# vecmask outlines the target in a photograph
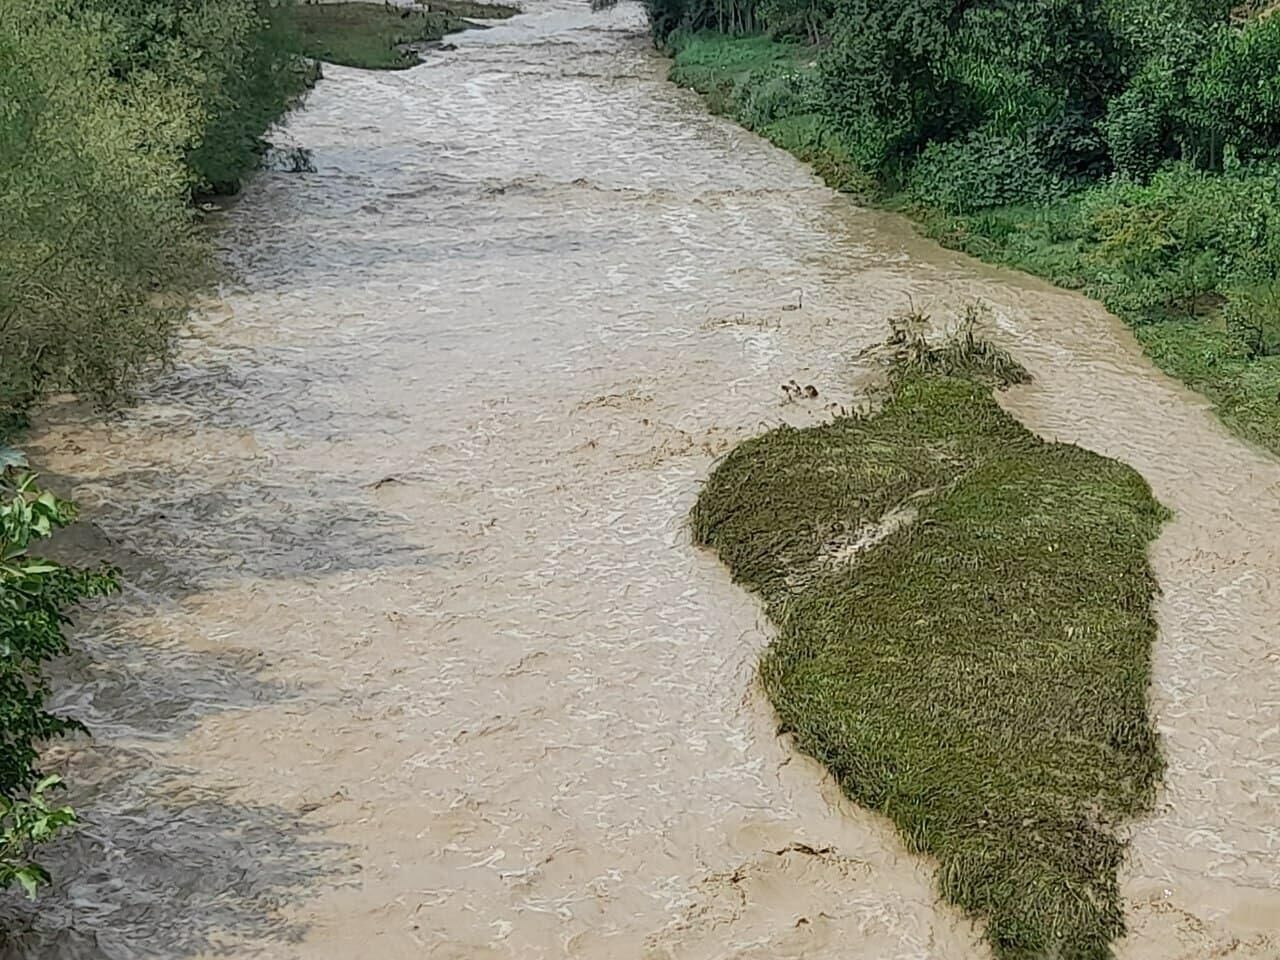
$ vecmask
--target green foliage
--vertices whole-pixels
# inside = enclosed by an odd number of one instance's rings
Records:
[[[651,34],[656,45],[663,47],[674,34],[710,30],[734,36],[751,34],[764,25],[757,15],[757,0],[642,0],[649,21]],[[592,0],[592,8],[597,10],[612,8],[618,0]]]
[[[742,85],[740,94],[736,95],[735,118],[749,129],[762,130],[776,121],[816,112],[818,94],[811,75],[800,70],[763,71],[750,75]]]
[[[835,0],[760,0],[758,16],[761,24],[775,37],[789,37],[803,39],[812,44],[818,43],[826,34],[835,9]]]
[[[985,386],[943,374],[962,371],[1001,381],[1018,374],[1006,358],[967,339],[937,349],[900,335],[894,345],[899,370],[882,411],[801,430],[782,428],[740,445],[718,466],[700,494],[690,519],[697,541],[714,547],[738,581],[761,595],[779,634],[762,659],[761,675],[784,730],[829,769],[849,797],[893,820],[909,847],[937,859],[940,893],[985,922],[987,938],[1001,960],[1041,957],[1105,958],[1124,925],[1116,874],[1124,850],[1113,829],[1148,808],[1163,765],[1147,705],[1155,584],[1145,553],[1167,515],[1133,469],[1073,446],[1042,442],[1000,409]]]
[[[889,367],[888,381],[894,387],[911,378],[928,377],[948,377],[965,379],[996,389],[1032,382],[1030,374],[1005,351],[977,335],[977,325],[984,313],[977,305],[966,309],[960,324],[940,342],[931,341],[926,334],[930,317],[917,311],[890,321],[891,334],[887,342]]]
[[[51,879],[46,869],[34,860],[35,848],[47,842],[77,822],[76,813],[68,806],[50,806],[47,797],[49,791],[62,785],[59,777],[50,776],[43,779],[32,788],[26,799],[14,799],[0,795],[0,890],[6,890],[16,884],[32,899],[36,898],[39,887],[48,884]]]
[[[1229,295],[1224,312],[1226,329],[1245,344],[1251,357],[1267,357],[1280,356],[1280,282],[1272,281],[1234,290]]]
[[[65,610],[85,598],[110,593],[116,584],[112,572],[71,569],[30,555],[32,544],[73,521],[75,514],[73,506],[36,487],[34,477],[11,467],[0,476],[0,654],[0,786],[0,796],[12,797],[15,792],[29,787],[38,779],[36,742],[80,728],[78,722],[46,712],[43,704],[49,692],[42,665],[68,651],[62,628],[66,621]]]
[[[832,26],[832,45],[820,63],[825,106],[850,144],[860,168],[886,175],[934,138],[944,136],[952,124],[951,107],[955,102],[945,77],[935,67],[944,60],[950,38],[948,25],[955,8],[952,0],[920,0],[910,3],[869,0],[842,0]]]
[[[231,185],[256,162],[260,135],[309,78],[282,20],[286,10],[247,0],[0,0],[0,218],[6,226],[0,233],[0,426],[12,426],[44,391],[66,388],[106,403],[121,398],[148,366],[164,356],[171,329],[182,317],[186,293],[207,275],[207,254],[196,236],[189,201],[194,192]]]
[[[1160,366],[1201,390],[1215,402],[1223,419],[1241,434],[1280,453],[1274,286],[1280,275],[1280,164],[1258,160],[1276,144],[1229,131],[1267,130],[1273,83],[1260,66],[1250,89],[1239,91],[1240,108],[1214,103],[1202,78],[1221,74],[1220,61],[1250,64],[1274,43],[1280,16],[1231,26],[1224,7],[1187,0],[1110,0],[1094,10],[1092,22],[1111,35],[1103,46],[1138,71],[1129,87],[1105,102],[1081,96],[1038,99],[1023,123],[1015,107],[1024,88],[1008,75],[1016,55],[980,79],[975,46],[946,49],[963,31],[965,16],[940,21],[911,41],[897,35],[898,49],[880,51],[901,78],[921,69],[931,73],[931,97],[954,96],[950,102],[916,101],[879,75],[876,58],[856,64],[837,39],[829,53],[761,37],[733,38],[709,32],[673,34],[674,80],[706,93],[709,102],[811,164],[828,184],[905,208],[937,239],[987,260],[1014,265],[1096,297],[1134,327]],[[905,119],[923,113],[950,120],[950,134],[924,138],[900,156],[896,173],[884,148]],[[868,82],[881,103],[905,105],[878,113],[832,106],[833,91],[854,95]],[[886,19],[898,4],[866,10],[884,30],[898,29]],[[1074,111],[1052,116],[1045,103],[1074,103]],[[1102,178],[1109,156],[1125,176]],[[980,117],[985,125],[962,133],[964,117]],[[1075,61],[1049,48],[1051,62]],[[925,5],[916,14],[947,9]],[[1055,75],[1046,65],[1035,76]]]
[[[1221,28],[1215,35],[1215,43],[1208,57],[1198,64],[1188,86],[1193,118],[1212,149],[1206,164],[1216,169],[1221,166],[1223,148],[1230,148],[1243,158],[1275,158],[1280,147],[1280,58],[1280,18],[1268,16],[1236,29]]]
[[[333,63],[369,69],[405,69],[419,64],[422,60],[416,53],[403,49],[405,45],[441,39],[447,33],[465,29],[468,24],[461,17],[506,18],[517,12],[515,7],[462,0],[431,0],[431,4],[416,8],[389,8],[370,2],[308,4],[295,8],[293,21],[300,36],[300,49],[306,56]]]
[[[1276,157],[1280,143],[1280,18],[1265,15],[1237,24],[1229,3],[1215,0],[1031,0],[1015,4],[998,0],[778,0],[762,3],[755,17],[772,35],[808,39],[818,64],[817,81],[801,107],[788,99],[794,91],[768,73],[732,93],[738,116],[757,129],[774,120],[811,112],[822,115],[839,134],[855,166],[877,177],[889,192],[907,184],[914,198],[959,212],[1055,197],[1065,188],[1096,181],[1113,171],[1144,181],[1170,160],[1218,171],[1232,161]],[[676,28],[740,33],[741,17],[728,29],[718,19],[682,5],[664,13],[672,27],[657,31],[664,39]],[[731,92],[717,87],[714,96],[728,101]]]
[[[821,64],[827,108],[851,140],[860,143],[860,163],[890,180],[900,179],[929,145],[960,141],[954,152],[966,150],[964,142],[977,136],[989,144],[1024,144],[1038,151],[1035,161],[1057,176],[1072,177],[1095,170],[1102,159],[1102,139],[1092,128],[1120,77],[1118,60],[1099,0],[1068,3],[1045,0],[1014,5],[994,2],[968,4],[945,0],[841,0],[834,21],[831,47]],[[1020,192],[1016,186],[994,188],[995,195]]]
[[[1280,252],[1280,167],[1252,166],[1215,174],[1183,164],[1163,168],[1146,184],[1120,180],[1107,182],[1047,206],[999,208],[963,216],[916,208],[928,231],[941,241],[987,259],[1016,266],[1097,297],[1134,328],[1158,366],[1209,396],[1230,427],[1280,454],[1280,367],[1275,356],[1280,339],[1276,286]]]
[[[73,506],[36,487],[35,477],[23,471],[21,457],[8,448],[0,447],[0,724],[0,890],[17,882],[31,897],[49,877],[33,859],[33,849],[76,820],[70,808],[49,806],[45,793],[60,782],[56,777],[42,777],[36,768],[39,742],[82,728],[78,721],[48,712],[44,704],[50,690],[43,665],[68,651],[63,629],[69,608],[85,599],[114,591],[116,583],[113,571],[72,569],[31,555],[31,545],[70,523],[76,515]]]
[[[1040,151],[1025,137],[1011,138],[1001,137],[982,131],[957,140],[928,144],[911,170],[905,190],[915,200],[951,212],[968,212],[990,207],[1019,203],[1044,202],[1064,193],[1066,184],[1042,162]]]
[[[808,162],[823,179],[836,188],[859,195],[871,196],[875,190],[874,180],[857,164],[852,146],[821,109],[822,95],[812,49],[797,43],[776,41],[764,36],[730,38],[711,31],[690,32],[681,30],[668,37],[668,48],[676,60],[670,75],[673,81],[702,93],[713,112],[725,113]]]

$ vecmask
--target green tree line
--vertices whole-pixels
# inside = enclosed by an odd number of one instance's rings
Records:
[[[120,398],[147,366],[162,358],[191,287],[207,275],[209,258],[194,228],[193,196],[230,189],[257,160],[263,132],[306,87],[312,67],[298,55],[283,8],[261,0],[0,0],[0,326],[0,429],[14,427],[37,398],[51,390],[68,389],[99,401]]]
[[[906,183],[918,166],[928,178],[970,177],[975,169],[989,185],[968,205],[1044,196],[1110,173],[1148,177],[1166,160],[1185,160],[1202,169],[1220,170],[1232,160],[1275,159],[1280,145],[1280,18],[1243,16],[1228,0],[645,0],[656,39],[664,41],[677,31],[761,32],[814,44],[819,54],[814,106],[835,121],[861,168],[892,184]]]

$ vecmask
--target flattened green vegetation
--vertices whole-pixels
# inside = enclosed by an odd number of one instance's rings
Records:
[[[430,4],[407,8],[368,2],[305,4],[296,7],[296,25],[301,37],[301,53],[315,59],[347,66],[370,69],[406,69],[421,62],[417,54],[403,49],[404,45],[439,40],[449,33],[461,31],[470,25],[462,17],[507,18],[518,12],[516,8],[504,5],[475,3],[464,0],[433,0]]]
[[[1044,443],[1001,410],[985,385],[946,374],[967,367],[929,353],[898,376],[881,412],[804,429],[781,428],[741,444],[716,468],[691,513],[696,540],[717,550],[737,581],[760,594],[779,633],[762,660],[762,679],[785,731],[829,769],[852,799],[893,819],[909,848],[937,859],[940,894],[983,922],[998,958],[1105,958],[1124,927],[1116,873],[1124,852],[1113,826],[1147,809],[1163,766],[1147,702],[1155,584],[1145,551],[1168,515],[1133,469],[1071,445]]]

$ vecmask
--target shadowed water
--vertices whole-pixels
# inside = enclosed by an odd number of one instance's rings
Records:
[[[907,854],[884,823],[844,803],[814,765],[780,743],[752,679],[768,626],[714,560],[690,548],[683,519],[712,462],[738,441],[779,422],[809,423],[854,400],[865,375],[851,360],[909,302],[944,315],[977,297],[992,305],[993,332],[1038,378],[1006,401],[1031,428],[1132,463],[1177,514],[1152,553],[1163,588],[1154,701],[1171,766],[1154,817],[1135,826],[1125,958],[1274,957],[1280,948],[1280,829],[1273,814],[1280,743],[1280,684],[1274,635],[1280,612],[1280,465],[1229,437],[1200,400],[1155,372],[1120,326],[1095,304],[936,249],[894,218],[852,207],[790,159],[668,85],[633,8],[595,17],[584,4],[537,0],[516,20],[456,37],[459,48],[409,72],[373,74],[335,67],[276,139],[311,152],[315,173],[264,172],[215,228],[234,280],[194,319],[177,364],[128,413],[100,422],[67,407],[48,411],[32,446],[97,524],[100,555],[125,559],[129,589],[82,617],[60,699],[98,734],[57,748],[89,825],[54,853],[59,883],[9,954],[16,957],[534,958],[964,958],[985,956],[978,930],[933,897],[929,865]],[[816,384],[818,400],[783,405],[779,383]]]

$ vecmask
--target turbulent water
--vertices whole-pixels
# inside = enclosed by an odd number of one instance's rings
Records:
[[[128,413],[104,421],[67,406],[49,410],[32,444],[42,466],[88,510],[80,547],[126,565],[127,592],[84,616],[59,699],[97,734],[55,750],[88,823],[53,856],[60,880],[9,954],[26,958],[679,958],[966,958],[986,956],[977,928],[933,897],[929,865],[907,854],[884,823],[843,802],[818,769],[779,740],[752,677],[768,625],[716,562],[690,547],[683,519],[714,458],[772,423],[812,423],[855,398],[864,374],[850,358],[885,332],[884,317],[913,304],[944,316],[976,297],[990,303],[993,331],[1038,377],[1005,401],[1032,428],[1132,463],[1177,514],[1152,552],[1163,588],[1154,700],[1170,766],[1156,814],[1133,828],[1133,859],[1124,880],[1132,932],[1118,952],[1129,958],[1276,957],[1280,949],[1280,463],[1233,440],[1199,399],[1155,372],[1120,326],[1095,304],[936,249],[893,218],[851,207],[797,163],[667,84],[634,9],[593,16],[582,3],[534,0],[521,18],[466,35],[415,71],[377,74],[334,68],[277,139],[312,151],[315,173],[264,173],[214,228],[234,279],[193,321],[178,364]],[[784,405],[780,382],[816,385],[819,398]]]

